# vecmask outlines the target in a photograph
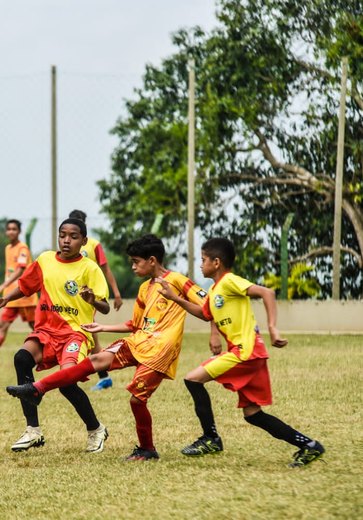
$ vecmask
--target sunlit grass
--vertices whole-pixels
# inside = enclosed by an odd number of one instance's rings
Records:
[[[363,517],[361,476],[362,468],[362,336],[291,336],[289,347],[281,350],[270,349],[270,366],[274,395],[274,405],[266,409],[298,429],[320,440],[326,447],[325,464],[318,461],[306,468],[295,470],[288,469],[287,465],[295,448],[270,437],[264,432],[245,423],[236,407],[237,397],[214,382],[207,385],[212,398],[217,426],[225,445],[224,453],[191,460],[181,455],[178,450],[201,434],[189,395],[183,384],[183,375],[208,356],[208,337],[203,334],[186,334],[176,381],[164,381],[149,403],[153,418],[155,443],[161,457],[160,462],[126,463],[121,459],[131,452],[137,442],[132,415],[129,408],[129,394],[124,388],[131,379],[133,368],[113,373],[114,387],[110,390],[89,394],[99,419],[109,428],[110,436],[103,454],[85,455],[86,432],[78,417],[69,404],[57,391],[47,394],[39,408],[42,427],[46,438],[46,446],[23,453],[11,453],[10,446],[25,429],[19,401],[8,396],[4,389],[0,393],[1,420],[0,443],[0,461],[2,480],[0,499],[0,520],[42,519],[133,519],[141,517],[152,519],[232,520],[287,519],[357,519]],[[15,382],[13,355],[22,343],[23,334],[10,333],[5,345],[0,349],[0,379],[2,388]],[[88,390],[96,380],[96,375],[82,386]],[[103,344],[110,343],[114,336],[102,335]]]

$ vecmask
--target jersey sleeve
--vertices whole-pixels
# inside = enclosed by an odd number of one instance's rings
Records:
[[[30,257],[30,252],[27,246],[24,243],[24,246],[20,248],[17,260],[17,267],[25,268],[29,263]]]
[[[104,275],[102,271],[98,265],[93,262],[90,266],[91,266],[88,285],[93,291],[97,300],[107,300],[109,296],[108,286]],[[92,262],[92,261],[87,259],[87,261]]]
[[[28,266],[18,280],[18,284],[19,288],[25,296],[29,296],[41,290],[43,278],[42,271],[37,261],[35,261],[29,266]]]
[[[254,284],[248,280],[236,275],[232,275],[225,282],[224,290],[231,295],[246,296],[247,290],[250,287]]]
[[[96,260],[98,265],[101,266],[107,264],[107,258],[101,243],[98,243],[94,251],[95,251]]]
[[[202,307],[203,314],[205,318],[209,321],[212,321],[213,319],[212,312],[211,314],[210,307],[210,303],[209,294],[206,298]]]
[[[176,285],[185,299],[193,303],[203,306],[205,299],[208,293],[193,281],[187,277],[179,273],[174,273],[173,285]]]

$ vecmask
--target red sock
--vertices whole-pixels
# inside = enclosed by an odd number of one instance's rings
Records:
[[[152,431],[152,418],[146,403],[140,400],[135,401],[134,399],[131,399],[130,403],[132,411],[134,415],[136,423],[136,429],[139,441],[140,448],[147,450],[156,450],[153,444]]]
[[[43,378],[37,382],[33,384],[38,391],[42,394],[56,388],[68,386],[87,379],[87,376],[96,372],[90,359],[87,358],[77,365],[63,369]]]

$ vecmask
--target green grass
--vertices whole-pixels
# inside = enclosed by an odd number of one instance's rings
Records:
[[[189,395],[183,384],[183,375],[208,356],[208,337],[203,334],[186,334],[176,381],[164,381],[149,403],[153,418],[155,443],[161,457],[160,462],[126,463],[121,458],[131,452],[136,442],[134,421],[129,408],[129,394],[124,388],[132,376],[133,368],[113,373],[114,387],[110,390],[89,394],[99,419],[108,427],[110,434],[104,453],[96,455],[85,454],[86,431],[69,403],[56,391],[47,394],[38,409],[46,442],[45,447],[22,453],[11,453],[10,446],[25,429],[19,401],[8,396],[3,389],[0,393],[1,427],[0,434],[0,464],[2,479],[0,498],[0,520],[126,519],[145,518],[153,520],[176,519],[209,520],[354,519],[363,518],[361,477],[362,467],[362,336],[291,336],[289,347],[281,350],[271,349],[270,367],[274,396],[274,405],[266,409],[301,431],[320,440],[326,446],[325,463],[318,461],[303,469],[288,469],[287,465],[295,448],[271,437],[264,432],[247,424],[236,406],[236,395],[213,382],[208,384],[213,403],[216,422],[225,446],[224,453],[190,460],[178,450],[201,434]],[[22,334],[10,333],[5,344],[0,350],[0,387],[16,383],[12,357],[24,339]],[[91,380],[82,386],[88,390],[97,379],[94,375]],[[105,334],[102,339],[105,344],[114,338]]]

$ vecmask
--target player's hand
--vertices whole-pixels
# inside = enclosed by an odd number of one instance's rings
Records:
[[[80,296],[88,303],[92,305],[94,304],[95,300],[95,296],[93,290],[87,286],[82,286],[80,292]]]
[[[168,299],[173,300],[175,299],[175,294],[171,288],[168,282],[161,278],[155,278],[155,282],[160,284],[162,288],[158,290],[158,292]]]
[[[122,305],[123,304],[123,300],[122,300],[121,296],[119,296],[114,298],[114,303],[113,305],[115,310],[118,311]]]
[[[288,340],[280,337],[280,333],[276,327],[269,327],[269,330],[272,347],[273,346],[277,348],[282,348],[286,346],[288,344]]]
[[[92,322],[94,323],[84,324],[82,324],[81,327],[88,332],[94,333],[103,331],[103,326],[100,324],[96,322]]]

